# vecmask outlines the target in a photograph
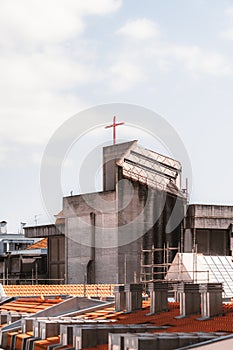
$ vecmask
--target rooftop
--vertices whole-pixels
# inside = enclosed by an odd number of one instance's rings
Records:
[[[78,316],[73,318],[71,322],[76,322],[80,319],[87,323],[92,322],[106,322],[112,321],[114,326],[120,325],[124,325],[130,329],[131,324],[133,328],[137,325],[142,326],[158,326],[157,330],[149,329],[150,333],[164,334],[168,333],[179,334],[184,334],[191,333],[196,335],[201,334],[203,335],[209,333],[215,335],[221,336],[233,333],[233,304],[223,304],[223,315],[203,321],[197,320],[201,315],[195,315],[184,318],[176,318],[179,314],[179,302],[168,303],[169,311],[160,313],[153,315],[149,315],[149,301],[144,301],[143,304],[142,310],[130,313],[119,312],[115,312],[113,307],[105,307],[97,309],[93,311],[85,311]],[[59,344],[61,340],[61,335],[56,333],[44,339],[39,339],[34,342],[34,350],[48,349],[48,346],[54,344]],[[20,350],[22,346],[22,342],[24,338],[32,337],[33,332],[28,332],[21,334],[17,331],[8,332],[8,345],[12,344],[11,340],[16,334],[16,341],[14,349]],[[81,349],[98,350],[104,350],[108,349],[108,344],[102,344],[95,347],[85,347]],[[38,309],[42,305],[47,303],[47,301],[38,300],[33,302],[37,304]],[[32,303],[33,301],[28,298],[24,300],[18,298],[17,303],[21,303],[27,300],[27,303]],[[13,309],[16,303],[9,302],[11,303],[7,303],[9,308]],[[63,317],[64,318],[60,321],[63,323],[69,320]],[[52,321],[51,316],[47,322],[57,322],[57,320]]]
[[[54,299],[50,298],[45,298],[41,297],[35,298],[29,298],[25,297],[23,298],[17,298],[16,300],[12,300],[1,305],[0,306],[0,312],[5,311],[15,312],[19,313],[23,313],[32,314],[45,309],[53,305],[60,303],[63,299],[59,297]]]
[[[38,249],[47,249],[47,243],[48,239],[47,238],[43,238],[45,239],[42,239],[35,243],[31,245],[26,248],[27,250]]]
[[[203,319],[202,314],[197,313],[194,315],[187,314],[186,317],[181,317],[180,302],[167,302],[167,311],[151,314],[151,300],[143,300],[141,309],[126,313],[124,308],[120,311],[115,311],[115,305],[111,302],[106,302],[80,297],[69,297],[64,300],[58,294],[57,297],[20,297],[4,301],[0,305],[0,320],[2,321],[5,314],[7,314],[10,319],[11,324],[5,327],[2,323],[2,332],[9,348],[19,350],[23,348],[24,339],[28,339],[39,336],[34,343],[34,350],[48,349],[48,346],[61,343],[73,345],[64,339],[64,334],[68,334],[68,327],[72,328],[72,337],[69,339],[74,339],[73,336],[78,337],[82,334],[88,334],[84,338],[86,339],[82,349],[103,350],[108,349],[107,341],[109,333],[122,333],[134,333],[134,337],[144,337],[139,334],[156,339],[164,336],[170,339],[174,336],[179,338],[185,334],[189,337],[195,337],[195,343],[200,342],[199,335],[203,335],[203,338],[215,339],[222,336],[233,334],[233,303],[223,303],[221,310],[218,315]],[[58,286],[48,286],[47,292],[54,295],[66,290],[72,292],[77,291],[80,285]],[[33,285],[35,286],[5,286],[5,293],[10,288],[28,288],[29,291],[42,291],[45,286]],[[99,289],[104,291],[110,295],[113,293],[113,286],[109,285],[98,285]],[[94,296],[96,289],[96,285],[87,285],[85,292],[89,291],[89,295]],[[132,291],[137,291],[137,284],[132,284],[130,287]],[[93,347],[93,341],[89,343],[89,340],[93,337],[97,337],[94,341],[96,347]],[[19,317],[25,317],[25,322],[20,323]],[[129,284],[123,288],[128,291]],[[37,336],[37,329],[40,329]],[[22,328],[23,332],[18,331]],[[98,333],[100,336],[93,335]],[[105,329],[104,333],[100,333]]]

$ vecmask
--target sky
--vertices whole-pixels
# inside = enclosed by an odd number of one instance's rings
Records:
[[[40,172],[41,160],[47,144],[59,127],[75,114],[93,106],[112,103],[128,103],[145,107],[161,115],[176,131],[183,141],[192,165],[192,189],[190,202],[194,203],[233,204],[233,188],[231,184],[233,169],[232,154],[233,102],[233,3],[229,0],[93,0],[0,0],[0,122],[0,174],[1,220],[8,221],[8,231],[17,233],[21,222],[43,224],[49,220],[41,197]],[[63,188],[65,196],[72,190],[78,192],[77,170],[85,153],[100,142],[109,144],[111,137],[110,131],[98,128],[98,134],[93,134],[86,145],[84,140],[78,152],[71,151],[64,166]],[[118,119],[126,122],[118,131],[119,138],[123,140],[139,139],[140,144],[155,150],[153,142],[142,133],[138,133],[127,125],[127,116],[119,114]],[[115,111],[109,117],[110,124]],[[101,185],[97,179],[97,191]]]

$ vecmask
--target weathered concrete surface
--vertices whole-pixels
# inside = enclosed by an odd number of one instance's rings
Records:
[[[98,193],[68,197],[64,198],[63,205],[63,210],[65,218],[66,234],[66,275],[67,283],[84,283],[84,281],[88,283],[117,283],[117,268],[118,264],[117,257],[117,212],[115,208],[116,193],[112,191]],[[116,248],[100,248],[105,245]],[[110,204],[114,207],[109,209]]]
[[[36,238],[40,238],[49,237],[55,235],[55,236],[64,234],[64,224],[57,225],[53,224],[50,224],[46,225],[41,225],[29,227],[24,227],[25,237]]]
[[[112,146],[108,146],[103,148],[103,190],[105,191],[114,190],[116,189],[116,185],[118,182],[118,168],[116,164],[116,163],[123,155],[126,151],[130,149],[133,145],[137,143],[137,141],[130,141],[132,142],[127,142],[119,144],[114,145],[114,147]]]
[[[233,220],[233,206],[219,205],[194,204],[193,204],[188,207],[186,222],[186,228],[207,229],[220,229],[227,230],[229,226]]]
[[[150,254],[144,255],[143,259],[145,264],[164,264],[163,248],[167,244],[171,247],[178,247],[181,239],[181,226],[178,218],[182,219],[183,213],[184,199],[180,188],[181,166],[179,162],[167,157],[145,149],[137,145],[137,141],[132,141],[103,148],[103,174],[104,188],[103,192],[69,196],[63,199],[62,217],[65,228],[60,232],[65,234],[64,254],[56,254],[57,250],[63,247],[59,239],[55,225],[27,228],[27,234],[36,237],[43,235],[49,237],[49,254],[50,278],[65,278],[65,282],[73,284],[80,283],[131,283],[140,281],[140,248],[149,249],[153,246],[161,250],[155,254],[153,260]],[[155,278],[162,278],[161,267],[155,269]],[[176,252],[171,250],[167,259],[171,262]],[[171,214],[175,209],[175,214],[171,218]],[[131,170],[138,174],[132,174]]]
[[[171,247],[179,247],[181,229],[180,225],[170,232],[166,232],[169,219],[176,201],[176,197],[148,187],[136,182],[122,181],[116,191],[104,192],[82,196],[65,197],[63,209],[66,225],[66,279],[67,283],[107,283],[126,283],[139,282],[140,276],[140,254],[141,246],[150,250],[153,243],[156,248],[163,249],[166,242]],[[162,250],[156,254],[154,263],[162,264],[164,255]],[[172,261],[176,251],[171,251],[168,259]],[[102,213],[99,209],[98,199],[100,199],[103,206]],[[180,200],[180,213],[183,209],[183,202]],[[112,210],[108,212],[110,205],[112,205]],[[100,247],[108,244],[107,248]]]
[[[231,236],[229,231],[229,227],[233,220],[233,206],[216,205],[194,204],[188,207],[185,223],[185,227],[184,242],[185,252],[191,252],[193,248],[199,253],[210,255],[230,255],[232,250],[231,247]]]

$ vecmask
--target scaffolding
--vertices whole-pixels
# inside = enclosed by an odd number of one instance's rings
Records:
[[[170,253],[173,251],[179,252],[179,247],[170,247],[168,242],[166,242],[163,248],[156,248],[153,243],[151,249],[143,249],[143,247],[141,244],[140,261],[140,283],[146,284],[150,282],[154,282],[164,280],[170,266],[171,266],[172,262],[170,258]],[[162,254],[163,260],[161,263],[155,263],[156,259],[156,254]],[[145,263],[147,261],[150,263]]]

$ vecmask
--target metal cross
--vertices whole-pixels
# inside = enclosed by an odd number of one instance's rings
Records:
[[[111,128],[112,126],[113,130],[113,143],[115,146],[116,142],[116,127],[122,125],[126,123],[122,122],[117,123],[116,120],[116,116],[114,116],[113,119],[113,124],[107,126],[104,128]]]

